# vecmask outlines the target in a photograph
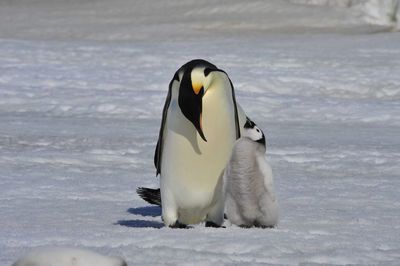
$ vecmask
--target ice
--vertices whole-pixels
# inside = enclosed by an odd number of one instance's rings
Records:
[[[393,28],[393,30],[400,30],[400,0],[388,0],[382,1],[374,0],[366,1],[362,7],[362,10],[365,15],[365,20],[372,24],[391,25]]]
[[[398,192],[400,171],[400,71],[399,32],[391,32],[394,26],[365,21],[358,3],[347,7],[330,4],[317,6],[296,4],[285,1],[221,1],[212,5],[209,1],[132,2],[123,0],[109,1],[18,0],[0,1],[0,265],[10,265],[22,255],[42,247],[76,247],[124,258],[128,264],[227,264],[314,265],[323,264],[396,265],[400,260],[400,197]],[[267,158],[273,170],[277,196],[281,206],[281,219],[277,229],[242,229],[228,224],[226,229],[210,229],[198,224],[187,230],[172,230],[163,226],[159,207],[149,206],[135,194],[137,186],[159,187],[152,161],[168,84],[176,70],[192,58],[205,58],[228,73],[235,87],[237,100],[246,112],[266,132]]]
[[[371,24],[376,24],[389,27],[389,29],[394,30],[399,30],[400,24],[399,25],[400,7],[400,0],[290,0],[290,2],[300,4],[314,5],[335,7],[344,8],[349,8],[353,9],[355,14],[360,13],[362,18],[367,22]]]

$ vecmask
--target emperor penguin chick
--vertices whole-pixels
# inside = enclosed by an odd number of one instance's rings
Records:
[[[265,137],[262,131],[256,126],[254,122],[247,118],[241,138],[236,141],[233,148],[231,157],[225,170],[224,180],[225,202],[225,211],[228,219],[234,224],[243,227],[250,227],[254,226],[264,228],[277,226],[279,214],[279,207],[274,190],[272,171],[264,156],[266,149]]]

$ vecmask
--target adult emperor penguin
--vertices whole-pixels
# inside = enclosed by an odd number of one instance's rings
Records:
[[[249,227],[253,226],[262,227],[273,227],[277,224],[279,215],[279,209],[278,202],[275,196],[272,172],[270,167],[264,156],[266,149],[265,137],[261,129],[256,126],[254,122],[248,119],[245,125],[241,138],[237,140],[233,148],[232,154],[225,171],[224,181],[225,201],[225,209],[227,217],[232,223],[242,227]]]
[[[160,177],[162,216],[165,225],[174,228],[179,228],[205,221],[207,226],[220,227],[223,222],[224,207],[223,192],[223,175],[226,164],[229,159],[235,140],[240,137],[240,131],[245,122],[245,116],[242,110],[236,103],[233,85],[225,72],[205,60],[198,59],[188,62],[178,69],[170,83],[167,98],[164,106],[160,131],[154,158],[155,166]]]

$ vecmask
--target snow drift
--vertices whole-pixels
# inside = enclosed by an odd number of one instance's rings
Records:
[[[379,25],[385,27],[389,30],[395,31],[400,30],[400,0],[289,0],[293,3],[305,4],[314,5],[336,7],[347,8],[351,8],[354,12],[355,16],[359,16],[365,21],[371,25]]]

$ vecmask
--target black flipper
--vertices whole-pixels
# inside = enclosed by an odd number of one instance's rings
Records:
[[[163,137],[164,129],[167,117],[167,114],[171,99],[172,91],[172,85],[175,80],[179,81],[179,79],[178,72],[176,72],[174,76],[169,85],[169,88],[165,103],[163,108],[163,112],[159,135],[154,156],[154,163],[156,170],[156,177],[161,171],[161,158],[163,146]]]
[[[139,187],[136,191],[137,193],[142,199],[151,204],[156,205],[161,207],[161,198],[160,189],[153,189],[149,188]]]
[[[232,82],[229,77],[228,78],[231,86],[232,94],[232,99],[234,106],[234,117],[235,123],[236,135],[236,139],[239,139],[241,136],[240,130],[239,117],[238,111],[237,104],[235,96],[234,87]],[[228,76],[226,72],[224,73]]]

